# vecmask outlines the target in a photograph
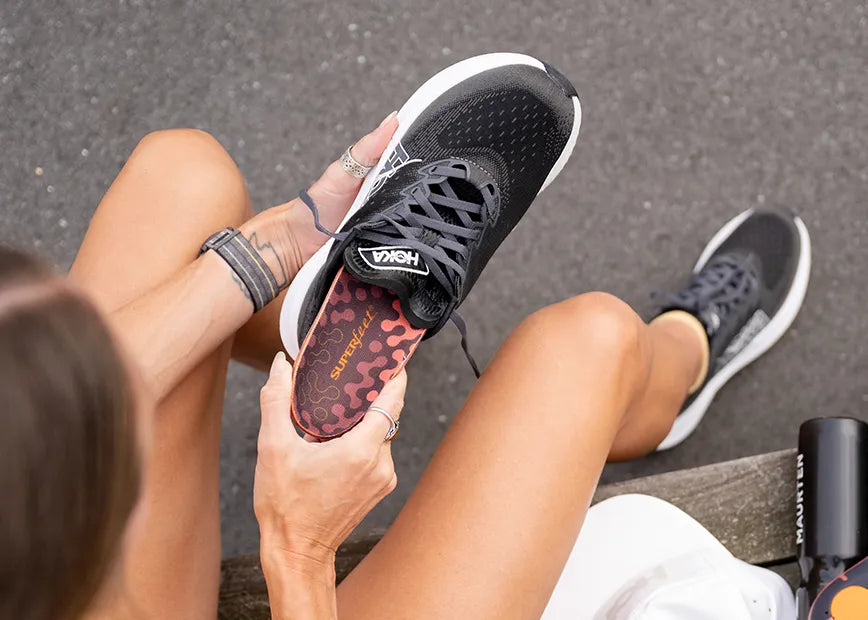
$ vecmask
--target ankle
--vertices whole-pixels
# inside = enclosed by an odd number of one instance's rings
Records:
[[[663,313],[652,320],[649,326],[659,328],[678,341],[688,353],[687,358],[693,361],[688,365],[692,370],[691,375],[694,379],[687,391],[688,396],[695,393],[704,383],[708,373],[710,358],[709,341],[702,323],[694,316],[682,310],[672,310]]]

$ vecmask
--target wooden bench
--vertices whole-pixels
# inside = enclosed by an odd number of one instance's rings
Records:
[[[638,493],[656,496],[674,504],[698,520],[736,556],[750,563],[770,568],[782,575],[794,587],[799,573],[795,561],[795,450],[785,450],[722,463],[646,477],[600,487],[594,497],[594,503],[616,495]],[[223,561],[219,605],[219,618],[229,620],[262,620],[270,618],[266,587],[257,554],[229,558]],[[363,536],[354,536],[339,548],[336,566],[338,580],[342,579],[381,538],[383,531],[375,531]]]

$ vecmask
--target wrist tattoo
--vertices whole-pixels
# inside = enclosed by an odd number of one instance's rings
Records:
[[[231,273],[231,277],[241,291],[244,296],[247,300],[252,301],[252,297],[247,287],[237,274],[233,271]]]
[[[289,280],[284,262],[272,243],[268,241],[260,243],[256,231],[250,235],[248,241],[260,254],[265,253],[269,253],[273,256],[276,263],[279,268],[279,273],[272,269],[279,288],[282,289],[289,285]]]
[[[239,287],[246,298],[252,301],[254,313],[259,311],[278,296],[281,286],[285,287],[288,282],[285,268],[272,243],[260,243],[254,233],[249,240],[238,229],[227,227],[206,239],[199,254],[212,250],[229,266],[233,273],[233,279]],[[259,250],[268,250],[276,258],[283,284],[279,283],[267,261]]]

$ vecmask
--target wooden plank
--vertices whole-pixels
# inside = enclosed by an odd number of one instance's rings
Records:
[[[796,578],[792,562],[794,555],[795,450],[783,451],[636,479],[599,488],[594,497],[594,503],[613,496],[628,493],[643,493],[667,500],[693,516],[727,546],[734,555],[748,562],[773,566],[791,582]],[[266,620],[270,618],[265,584],[256,554],[226,558],[222,564],[219,618],[227,620]],[[351,537],[339,550],[336,563],[336,573],[340,582],[382,537],[383,531],[375,531],[362,536]]]

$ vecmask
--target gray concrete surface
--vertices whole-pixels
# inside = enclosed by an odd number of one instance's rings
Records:
[[[22,243],[67,269],[86,229],[92,211],[137,140],[151,129],[189,125],[210,131],[222,141],[245,173],[257,209],[290,199],[347,145],[398,105],[430,74],[463,57],[492,50],[522,50],[550,61],[574,81],[584,101],[584,123],[575,156],[492,262],[464,307],[475,352],[484,362],[519,319],[541,306],[582,291],[605,289],[646,310],[650,291],[679,281],[711,234],[724,221],[750,205],[782,205],[801,213],[812,232],[815,258],[810,293],[796,325],[776,349],[729,384],[693,438],[672,452],[606,469],[605,482],[793,446],[799,421],[817,415],[868,415],[868,321],[866,313],[868,146],[868,3],[852,1],[652,0],[645,2],[590,2],[530,0],[513,4],[461,0],[374,2],[89,1],[3,0],[0,13],[0,241]],[[411,385],[400,439],[395,444],[400,488],[369,517],[368,523],[387,524],[402,505],[474,380],[449,329],[422,348],[410,365]],[[251,495],[258,417],[255,394],[264,377],[233,366],[228,385],[224,420],[221,497],[225,554],[255,550],[257,542]]]

